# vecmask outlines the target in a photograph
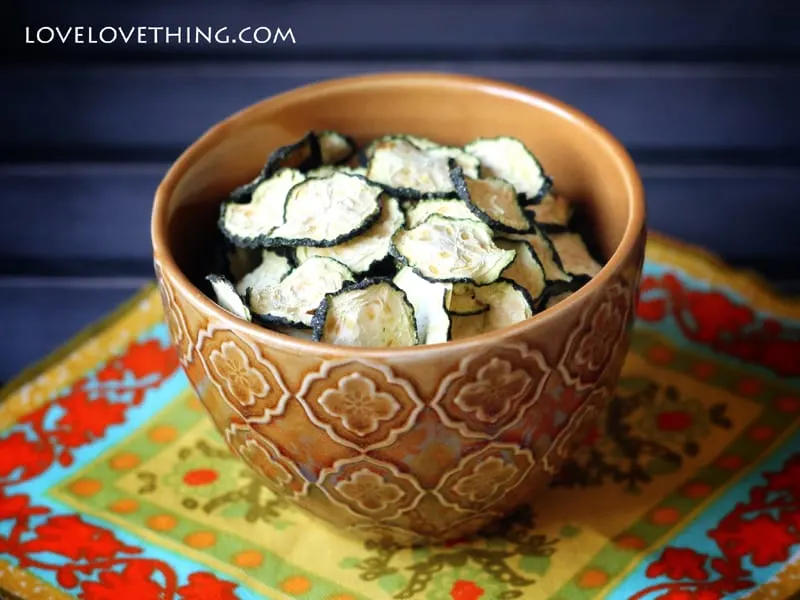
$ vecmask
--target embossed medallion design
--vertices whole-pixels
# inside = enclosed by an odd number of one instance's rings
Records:
[[[258,348],[249,343],[232,332],[212,325],[200,332],[197,342],[197,349],[208,378],[216,388],[220,395],[233,410],[249,423],[267,423],[284,412],[290,396],[277,368],[262,356]]]
[[[338,461],[320,473],[318,485],[333,502],[344,507],[354,515],[381,521],[393,519],[415,507],[423,495],[423,491],[414,478],[399,471],[394,465],[364,456]]]
[[[184,366],[188,366],[193,360],[193,346],[182,310],[176,301],[171,282],[165,277],[158,261],[154,259],[154,271],[168,329],[179,360]]]
[[[479,451],[463,458],[457,467],[445,474],[433,493],[444,505],[466,512],[484,511],[490,508],[521,483],[525,477],[535,465],[535,458],[530,451],[512,444],[493,443],[486,446]]]
[[[412,429],[423,405],[411,383],[394,375],[390,368],[381,364],[357,360],[325,361],[319,371],[307,375],[297,396],[311,421],[326,431],[337,442],[348,447],[365,451],[388,446],[402,433]]]
[[[572,415],[567,424],[556,437],[542,460],[542,469],[551,475],[556,473],[563,462],[569,458],[574,442],[585,432],[586,428],[592,426],[597,420],[611,393],[608,389],[600,388],[591,392],[587,399]]]
[[[239,457],[258,474],[260,474],[266,485],[276,494],[294,499],[307,495],[309,483],[302,474],[299,468],[273,444],[264,438],[254,436],[247,425],[243,424],[232,423],[225,431],[225,438],[228,444]]]
[[[331,416],[340,418],[344,428],[362,437],[375,432],[382,421],[390,420],[400,411],[401,405],[389,394],[377,391],[375,383],[359,373],[353,373],[340,379],[336,388],[326,390],[319,396],[319,403]]]
[[[351,474],[349,479],[338,482],[334,487],[341,495],[354,504],[362,511],[369,513],[383,511],[400,500],[404,494],[403,489],[397,485],[386,481],[379,475],[368,469],[364,468]]]
[[[577,328],[570,334],[559,368],[566,382],[573,384],[580,390],[588,388],[597,382],[611,359],[617,344],[621,341],[631,315],[631,293],[629,287],[618,279],[603,289],[600,301],[584,310]]]
[[[498,347],[483,353],[467,356],[461,361],[460,368],[443,379],[432,405],[444,423],[466,437],[492,439],[513,425],[520,417],[539,397],[551,373],[543,355],[537,350],[532,350],[522,343]]]

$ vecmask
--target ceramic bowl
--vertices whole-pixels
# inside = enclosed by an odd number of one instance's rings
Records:
[[[634,165],[620,144],[589,117],[550,97],[504,83],[455,75],[403,73],[361,76],[321,82],[266,99],[218,123],[190,146],[170,169],[156,192],[152,223],[155,269],[171,337],[190,382],[232,451],[262,476],[268,488],[342,531],[406,544],[439,542],[466,536],[545,492],[549,480],[595,420],[615,387],[627,349],[644,252],[645,211],[642,187]],[[204,277],[221,196],[256,176],[271,151],[313,130],[339,130],[362,142],[391,131],[424,136],[457,146],[479,136],[513,135],[535,151],[560,192],[586,207],[608,263],[591,282],[563,302],[516,326],[457,342],[399,349],[341,347],[287,337],[232,317],[205,296],[195,284]]]

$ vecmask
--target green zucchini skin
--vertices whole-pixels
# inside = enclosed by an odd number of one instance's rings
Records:
[[[283,168],[294,168],[302,172],[321,166],[321,151],[318,137],[314,131],[309,131],[305,136],[296,142],[281,147],[272,152],[268,158],[261,174],[261,179],[267,179]]]
[[[316,247],[331,247],[341,244],[362,234],[375,224],[380,217],[382,209],[383,198],[379,193],[376,202],[376,209],[362,221],[358,227],[346,233],[329,240],[316,240],[308,238],[292,238],[274,237],[268,234],[252,238],[244,238],[231,233],[224,227],[224,217],[225,203],[221,204],[217,227],[231,243],[239,247],[255,249],[256,248],[291,248],[303,246]],[[361,179],[373,186],[380,187],[379,185],[363,176],[356,173],[348,176]],[[287,195],[287,201],[293,190],[299,186],[308,183],[309,180],[305,180],[292,187]],[[284,202],[283,220],[286,221],[287,202]]]
[[[347,292],[363,290],[375,285],[385,283],[401,294],[410,312],[411,320],[412,325],[416,322],[416,317],[413,306],[409,300],[405,292],[394,283],[390,277],[373,277],[360,280],[362,281],[347,284],[336,292],[327,294],[317,309],[312,319],[311,326],[313,333],[313,340],[320,343],[324,331],[324,327],[326,322],[332,299]],[[415,345],[419,345],[419,340],[416,333],[416,328],[414,327],[414,333]]]
[[[336,166],[346,165],[353,157],[356,153],[358,147],[356,141],[352,137],[337,131],[331,130],[322,130],[316,134],[320,147],[320,161],[321,165],[328,164]],[[340,136],[347,144],[349,148],[349,152],[337,161],[326,163],[322,152],[322,139],[327,135],[333,135]]]
[[[400,266],[408,266],[420,277],[430,282],[441,283],[449,283],[453,284],[460,283],[466,283],[474,285],[478,285],[475,280],[468,277],[433,278],[422,273],[417,266],[411,263],[397,248],[395,240],[396,236],[404,230],[402,228],[397,231],[393,237],[389,252],[392,257],[397,261]],[[442,215],[433,214],[415,227],[419,227],[435,218],[441,218],[456,222],[467,222],[484,227],[490,227],[482,221],[476,221],[472,219],[453,219],[440,216]],[[513,257],[506,265],[506,268],[513,261]]]
[[[553,185],[553,178],[547,174],[543,166],[536,156],[523,144],[527,153],[542,174],[543,182],[537,193],[533,195],[528,195],[523,192],[518,193],[518,199],[521,205],[527,205],[539,203],[550,191]],[[480,137],[473,140],[464,147],[467,152],[470,152],[469,146],[478,142],[485,141],[511,140],[522,143],[517,139],[502,135],[493,137]]]
[[[518,200],[522,206],[533,206],[541,203],[542,199],[550,192],[553,186],[553,178],[545,173],[544,178],[545,182],[540,191],[536,196],[530,197],[523,193],[518,193]]]
[[[558,296],[564,293],[573,293],[577,291],[590,281],[591,277],[584,275],[573,275],[570,281],[561,280],[555,281],[550,281],[543,291],[541,296],[537,301],[537,310],[544,310],[547,304],[551,298]]]
[[[522,229],[512,227],[493,218],[474,203],[471,197],[463,170],[454,159],[450,159],[448,163],[450,170],[451,180],[456,192],[456,196],[466,204],[469,209],[475,216],[488,225],[496,232],[503,233],[522,233],[531,229],[534,223],[532,216],[526,211],[524,211],[519,203],[519,194],[516,194],[518,206],[520,207],[520,212],[525,220],[526,226]]]
[[[263,182],[265,178],[260,173],[259,176],[255,179],[234,189],[227,197],[224,201],[239,204],[248,204],[251,200],[253,191],[257,188],[259,184]]]

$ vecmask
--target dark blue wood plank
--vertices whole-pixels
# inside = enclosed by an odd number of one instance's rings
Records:
[[[206,63],[198,66],[13,68],[4,72],[4,109],[0,114],[0,151],[7,155],[21,148],[43,152],[56,147],[67,153],[82,149],[140,148],[144,151],[164,149],[177,152],[217,121],[262,98],[318,80],[367,72],[382,72],[388,69],[452,71],[494,77],[548,93],[587,112],[632,148],[671,149],[800,149],[800,120],[796,117],[800,98],[800,68],[724,66],[510,62],[481,62],[401,63],[365,63],[235,64]]]
[[[5,36],[6,44],[22,45],[24,27],[64,25],[137,27],[141,26],[182,27],[189,25],[218,28],[226,27],[233,33],[244,27],[292,28],[296,44],[237,45],[170,43],[95,45],[76,45],[71,49],[93,58],[108,52],[141,55],[168,53],[185,54],[214,53],[220,56],[255,55],[268,59],[278,56],[329,55],[354,55],[366,52],[426,56],[434,52],[486,58],[488,52],[567,53],[584,52],[683,53],[695,56],[710,52],[730,57],[737,51],[776,52],[800,49],[800,40],[795,25],[800,15],[797,3],[781,0],[588,0],[499,0],[489,4],[478,0],[463,0],[459,2],[390,0],[385,2],[312,0],[287,2],[246,0],[202,0],[167,2],[152,0],[120,3],[92,0],[53,2],[49,0],[27,0],[16,5],[16,36]],[[51,44],[44,46],[21,46],[26,52],[41,51],[60,59],[68,49],[61,45]]]
[[[150,272],[149,222],[153,192],[166,168],[167,164],[108,165],[64,164],[59,166],[6,166],[0,168],[0,184],[6,205],[13,208],[13,218],[0,219],[0,269],[5,272],[20,272],[120,274]],[[797,191],[800,187],[800,170],[753,167],[695,167],[642,165],[641,169],[648,197],[651,228],[702,245],[734,261],[773,261],[799,255],[795,236],[800,228],[800,212],[796,207]]]
[[[145,280],[126,280],[107,282],[43,280],[16,281],[0,279],[0,309],[5,316],[2,328],[4,342],[0,351],[0,381],[7,381],[25,368],[54,351],[88,325],[104,316],[134,294],[144,284]]]

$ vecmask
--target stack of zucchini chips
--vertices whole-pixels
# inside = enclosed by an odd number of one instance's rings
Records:
[[[396,347],[447,342],[516,324],[551,306],[584,285],[601,267],[579,234],[569,228],[572,209],[567,199],[557,194],[537,159],[519,140],[509,137],[479,138],[462,147],[445,146],[428,139],[407,135],[387,135],[359,150],[350,138],[334,131],[311,132],[297,142],[274,151],[257,179],[233,191],[222,204],[218,222],[222,243],[209,291],[219,306],[239,317],[285,334],[333,344],[370,347]]]

